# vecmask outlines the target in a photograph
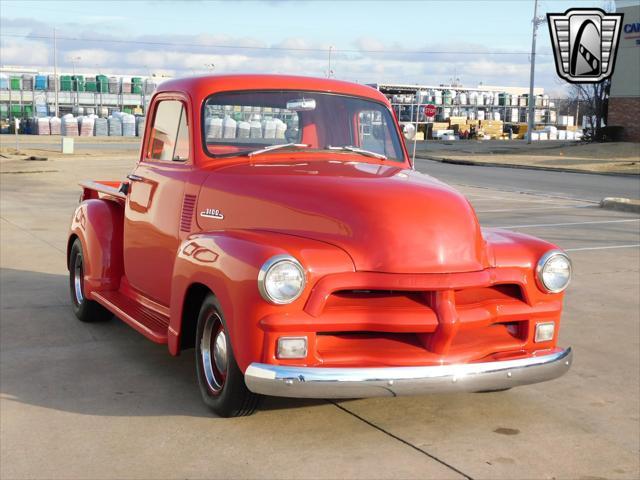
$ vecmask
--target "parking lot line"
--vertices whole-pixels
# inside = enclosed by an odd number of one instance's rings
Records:
[[[612,249],[631,248],[635,248],[640,247],[640,244],[631,244],[627,245],[621,245],[605,246],[589,247],[573,248],[563,249],[568,252],[575,251],[600,250]]]
[[[595,221],[579,222],[562,223],[550,224],[538,224],[522,225],[500,226],[492,227],[495,228],[500,228],[509,229],[520,228],[548,227],[571,226],[579,225],[598,224],[625,223],[632,222],[640,222],[640,219],[623,219],[621,220]]]
[[[584,208],[595,208],[590,204],[588,205],[573,205],[551,206],[546,206],[523,208],[505,209],[483,210],[476,210],[476,213],[496,213],[519,212],[537,210],[565,209]]]
[[[336,401],[329,400],[330,403],[346,413],[358,419],[364,423],[383,433],[409,447],[423,454],[460,475],[467,480],[473,480],[472,477],[455,467],[434,455],[423,449],[394,434],[369,420],[359,415],[353,411],[347,408]]]

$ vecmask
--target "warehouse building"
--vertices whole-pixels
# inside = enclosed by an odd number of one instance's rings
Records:
[[[416,127],[419,139],[454,138],[467,138],[470,131],[477,138],[503,139],[512,138],[524,138],[526,134],[529,99],[529,88],[480,85],[476,87],[466,87],[458,84],[436,85],[384,84],[369,84],[384,94],[390,101],[400,123],[411,123]],[[575,116],[561,115],[558,109],[559,102],[547,96],[542,88],[534,88],[534,123],[536,130],[532,136],[532,140],[574,140],[580,138],[581,133],[575,123]]]
[[[57,76],[52,73],[21,68],[3,67],[0,71],[0,119],[26,118],[48,116],[61,116],[68,113],[76,115],[91,114],[106,117],[114,111],[143,115],[151,97],[161,79],[141,76],[128,77],[81,72],[63,73]]]
[[[636,0],[616,0],[617,13],[624,13],[623,22],[614,72],[612,79],[608,110],[608,124],[612,126],[622,126],[622,140],[640,142],[640,3]]]

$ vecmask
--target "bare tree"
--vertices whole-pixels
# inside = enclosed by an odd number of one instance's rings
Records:
[[[579,102],[581,106],[585,108],[583,114],[594,117],[595,122],[592,123],[594,138],[598,140],[602,140],[602,125],[607,123],[608,102],[611,82],[607,79],[599,83],[587,84],[572,84],[569,91],[569,97],[572,102]]]

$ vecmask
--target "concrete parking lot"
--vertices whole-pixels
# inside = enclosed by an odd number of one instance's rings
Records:
[[[509,188],[451,171],[438,170],[470,197],[484,226],[502,226],[543,237],[570,251],[576,274],[567,296],[559,343],[575,347],[573,370],[556,381],[498,393],[445,395],[327,402],[268,398],[253,416],[234,419],[215,418],[201,402],[195,381],[191,350],[176,359],[169,356],[165,347],[153,344],[116,319],[100,324],[82,324],[73,317],[68,300],[65,246],[68,221],[81,193],[76,184],[81,179],[122,179],[136,162],[134,150],[122,156],[83,156],[37,162],[10,160],[1,163],[0,390],[0,478],[116,479],[141,478],[555,478],[637,478],[640,474],[640,216],[599,209],[589,190],[576,176],[569,193],[541,188]],[[431,162],[419,162],[419,169],[432,172]]]

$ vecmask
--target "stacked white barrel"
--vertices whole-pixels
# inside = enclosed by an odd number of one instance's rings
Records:
[[[37,130],[37,134],[40,135],[51,135],[50,121],[49,117],[41,117],[36,119]]]
[[[279,118],[275,120],[276,122],[276,138],[279,139],[284,139],[287,128],[287,125]]]
[[[144,133],[145,125],[146,118],[143,116],[138,116],[140,117],[136,117],[136,135],[139,137],[143,137]]]
[[[122,124],[122,135],[125,137],[135,137],[135,119],[134,115],[126,113],[122,113],[120,116]]]
[[[236,138],[236,133],[237,123],[234,119],[227,115],[223,120],[222,124],[222,128],[223,138],[228,139]]]
[[[61,134],[64,136],[78,136],[79,134],[78,127],[78,123],[75,117],[71,114],[67,114],[62,117],[61,122]]]
[[[262,125],[260,119],[261,118],[259,114],[255,114],[251,116],[250,127],[250,138],[262,138]]]
[[[271,118],[265,118],[262,122],[263,134],[263,138],[268,139],[274,139],[276,132],[276,122]]]
[[[94,120],[94,135],[97,136],[108,136],[108,120],[105,118],[96,117]]]
[[[118,116],[112,115],[108,117],[108,130],[109,136],[122,136],[122,122]]]
[[[239,121],[237,124],[237,138],[250,138],[250,123],[245,121]]]
[[[94,130],[94,116],[88,115],[84,116],[78,117],[79,131],[79,135],[83,137],[89,136],[93,136]]]
[[[217,139],[222,138],[222,119],[217,117],[207,117],[205,123],[206,139]]]
[[[52,135],[61,135],[61,119],[57,117],[52,117],[49,119],[50,133]]]

